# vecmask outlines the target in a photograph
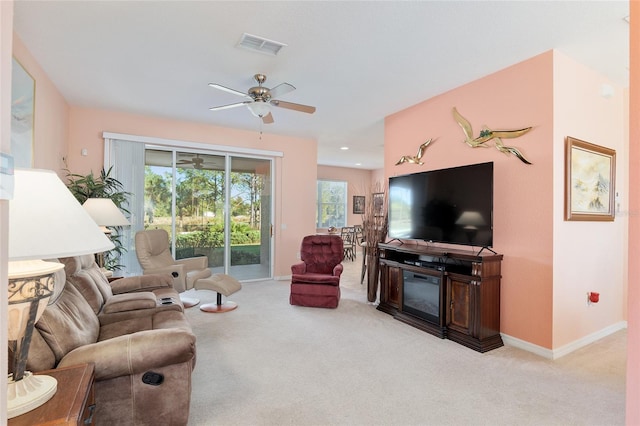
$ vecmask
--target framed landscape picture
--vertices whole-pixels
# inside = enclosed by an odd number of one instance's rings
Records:
[[[615,150],[600,146],[571,137],[566,137],[565,211],[565,220],[572,221],[613,221],[615,216],[615,166],[616,154]]]

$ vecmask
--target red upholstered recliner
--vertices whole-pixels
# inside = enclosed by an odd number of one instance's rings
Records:
[[[343,269],[342,261],[344,256],[342,238],[338,235],[311,235],[303,238],[300,253],[302,262],[291,266],[292,276],[290,299],[290,304],[311,307],[337,308],[340,297],[340,279]]]

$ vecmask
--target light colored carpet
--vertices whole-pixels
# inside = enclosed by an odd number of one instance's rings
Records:
[[[447,340],[440,339],[398,321],[366,302],[366,289],[359,285],[360,258],[353,262],[347,262],[339,308],[334,310],[291,306],[288,301],[289,282],[268,281],[243,284],[243,289],[229,298],[240,305],[235,311],[223,314],[207,314],[194,307],[186,311],[197,336],[197,364],[194,370],[190,425],[620,425],[624,424],[626,331],[622,331],[553,362],[513,347],[504,347],[482,354]],[[215,301],[215,293],[200,290],[197,295],[204,303]]]

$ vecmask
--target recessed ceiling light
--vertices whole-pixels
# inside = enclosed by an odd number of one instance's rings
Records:
[[[339,149],[344,150],[349,150],[349,147],[345,146],[343,146]]]
[[[246,33],[244,33],[241,38],[237,45],[239,47],[250,50],[274,56],[278,54],[282,47],[288,46],[286,44]]]
[[[355,163],[356,166],[360,166],[363,164],[359,163]]]

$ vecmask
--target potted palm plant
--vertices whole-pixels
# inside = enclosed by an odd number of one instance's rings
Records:
[[[73,174],[67,168],[66,173],[67,187],[78,201],[82,204],[89,198],[109,198],[122,211],[127,214],[130,212],[126,208],[130,193],[125,191],[122,183],[111,176],[112,168],[105,170],[104,167],[96,177],[91,171],[88,175]],[[118,262],[120,255],[126,252],[126,248],[123,246],[119,232],[119,227],[114,227],[116,232],[112,232],[110,237],[116,248],[104,254],[104,266],[110,270],[116,270],[122,267]]]

